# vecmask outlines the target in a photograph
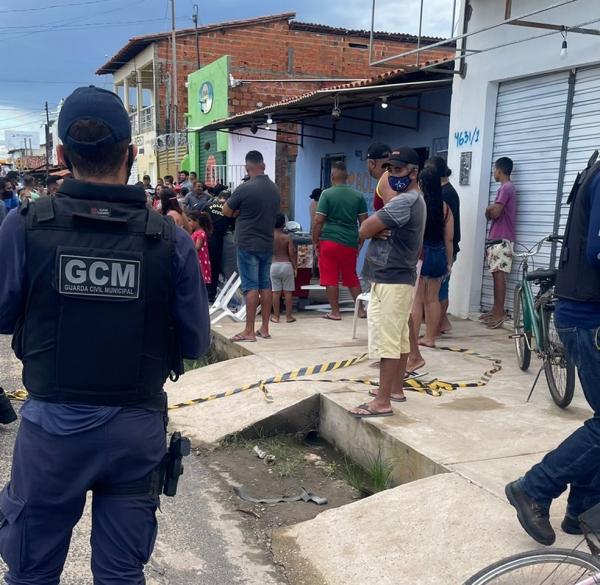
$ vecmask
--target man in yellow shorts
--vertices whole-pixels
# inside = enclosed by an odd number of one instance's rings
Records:
[[[368,310],[369,338],[369,354],[372,359],[380,359],[380,384],[378,390],[371,393],[374,399],[351,410],[351,414],[359,419],[394,415],[390,402],[404,402],[403,385],[407,361],[410,348],[408,323],[412,305],[413,290],[416,280],[416,268],[422,243],[426,216],[425,202],[418,191],[417,182],[420,161],[417,153],[409,147],[400,147],[392,151],[389,158],[390,170],[383,175],[378,186],[378,191],[384,202],[385,206],[362,223],[359,236],[364,239],[372,238],[366,255],[363,276],[372,283],[371,294]]]

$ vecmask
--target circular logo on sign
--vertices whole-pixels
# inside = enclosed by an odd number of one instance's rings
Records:
[[[206,114],[212,109],[214,95],[213,91],[213,87],[210,82],[206,81],[201,85],[200,90],[200,100],[201,111]]]

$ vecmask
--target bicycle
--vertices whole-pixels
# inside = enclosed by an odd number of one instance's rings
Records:
[[[562,241],[562,237],[553,235],[544,238],[531,249],[521,253],[513,253],[514,257],[522,259],[521,271],[522,275],[514,293],[514,306],[513,311],[514,333],[511,337],[515,342],[515,346],[518,365],[522,371],[528,371],[533,351],[543,361],[527,399],[529,401],[543,369],[550,393],[555,403],[562,408],[567,408],[573,399],[575,383],[575,366],[567,359],[565,351],[554,324],[554,311],[556,299],[554,293],[554,286],[557,273],[556,269],[537,269],[529,272],[529,259],[538,254],[545,243]],[[538,285],[539,289],[535,297],[532,288],[532,284]]]
[[[508,557],[490,565],[469,578],[463,585],[596,585],[600,583],[599,531],[600,505],[596,505],[578,517],[586,540],[592,554],[576,550],[553,548],[525,552]]]

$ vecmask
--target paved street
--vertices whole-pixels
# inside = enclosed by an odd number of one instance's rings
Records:
[[[160,530],[153,557],[146,571],[148,585],[278,585],[286,582],[278,573],[263,550],[246,543],[239,526],[239,518],[225,504],[226,492],[212,472],[204,468],[197,457],[191,456],[185,460],[186,470],[181,483],[181,490],[176,499],[162,497],[162,513],[158,512]],[[89,539],[90,519],[88,506],[81,522],[76,528],[63,579],[62,585],[82,585],[91,583],[89,568]],[[9,391],[20,388],[20,366],[11,353],[9,337],[0,336],[0,385]],[[12,448],[18,425],[14,424],[7,427],[0,425],[0,483],[4,484],[9,475]]]

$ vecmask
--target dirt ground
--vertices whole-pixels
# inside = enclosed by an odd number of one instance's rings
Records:
[[[244,519],[243,525],[257,540],[260,544],[270,549],[272,530],[282,526],[290,525],[312,519],[323,511],[350,503],[361,497],[360,492],[349,484],[360,473],[355,466],[348,462],[330,446],[322,442],[301,442],[291,436],[278,436],[259,440],[235,439],[215,450],[198,453],[204,463],[218,473],[230,494],[229,505]],[[256,498],[272,498],[282,496],[293,496],[300,493],[302,487],[320,497],[327,498],[328,503],[324,505],[301,501],[292,503],[258,504],[242,500],[233,491],[233,486],[242,487],[246,493]],[[269,465],[259,458],[253,450],[254,446],[275,457],[275,462]]]

